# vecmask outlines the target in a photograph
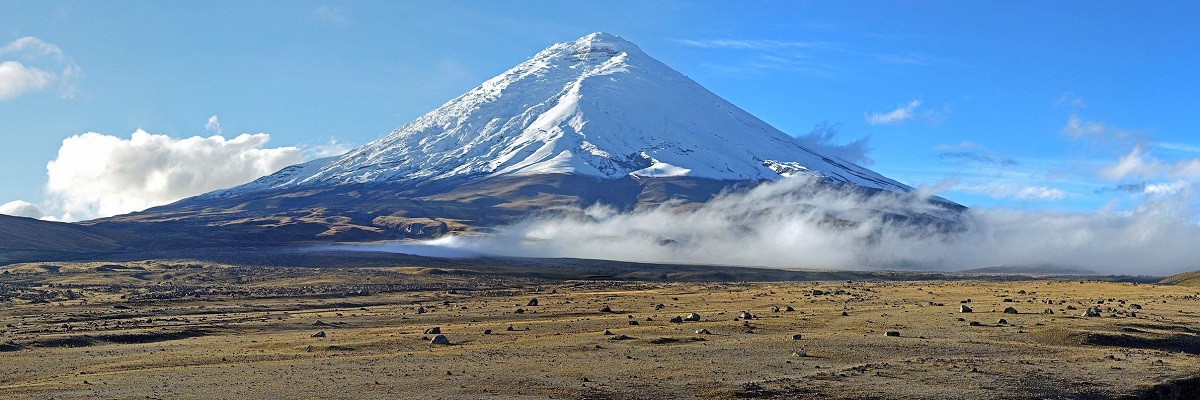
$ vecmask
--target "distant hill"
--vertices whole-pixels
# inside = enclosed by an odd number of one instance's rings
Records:
[[[0,263],[17,261],[43,257],[54,259],[69,258],[75,255],[83,255],[93,253],[117,251],[124,248],[123,241],[133,238],[132,234],[67,223],[44,221],[30,218],[0,215]]]
[[[1158,283],[1173,285],[1184,286],[1200,287],[1200,270],[1196,270],[1175,275],[1165,278]]]

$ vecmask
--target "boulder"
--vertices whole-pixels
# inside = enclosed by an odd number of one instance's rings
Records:
[[[800,334],[795,334],[791,335],[791,337],[792,340],[800,340],[802,339],[802,335]]]
[[[609,313],[607,312],[612,312],[612,309],[608,306],[607,305],[600,309],[600,312],[604,312]]]
[[[432,338],[433,339],[429,342],[432,344],[444,345],[448,345],[451,343],[450,342],[446,336],[444,335],[439,334]]]
[[[528,301],[527,306],[538,306],[539,304],[539,302],[537,298],[533,298]]]
[[[973,309],[965,304],[961,304],[960,307],[960,312],[963,313],[969,313],[973,312]]]
[[[681,323],[683,322],[683,318],[679,316],[673,316],[669,321],[669,322],[674,323]]]
[[[692,312],[694,313],[689,313],[689,315],[683,319],[686,321],[691,321],[695,322],[701,320],[701,316],[699,314]]]
[[[789,312],[793,312],[796,310],[791,306],[787,306],[785,309],[785,311]]]
[[[754,318],[753,314],[752,314],[747,311],[743,311],[739,314],[739,318],[743,319],[744,320],[749,320]]]
[[[440,327],[433,327],[428,329],[427,329],[423,332],[426,334],[440,334],[441,332]]]
[[[322,338],[326,337],[326,335],[325,331],[321,330],[323,331],[319,331],[311,335],[311,337],[316,338]]]
[[[1003,311],[1003,313],[1010,314],[1018,314],[1018,311],[1013,307],[1006,307]]]
[[[1082,316],[1087,317],[1100,317],[1101,315],[1102,310],[1097,307],[1089,307],[1082,315]]]
[[[781,309],[777,306],[773,306],[775,305],[771,306],[771,312],[779,312],[780,310]]]

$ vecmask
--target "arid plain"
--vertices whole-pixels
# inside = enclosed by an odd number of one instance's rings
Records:
[[[156,260],[112,263],[31,263],[0,268],[0,398],[446,398],[785,398],[808,397],[853,399],[1000,398],[1195,398],[1200,382],[1200,289],[1191,286],[1069,279],[952,279],[895,281],[880,279],[798,282],[646,282],[525,278],[491,275],[478,271],[397,266],[389,268],[249,268],[201,262]],[[441,333],[450,344],[430,344]]]

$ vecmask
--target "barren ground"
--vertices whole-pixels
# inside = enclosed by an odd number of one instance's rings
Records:
[[[653,283],[522,279],[424,268],[245,268],[185,261],[25,264],[0,268],[0,398],[531,398],[789,398],[904,399],[1196,397],[1200,367],[1200,288],[1071,280],[991,281],[853,281],[758,283]],[[439,327],[452,344],[430,345],[432,327]],[[696,312],[701,321],[669,322]],[[1100,308],[1100,317],[1081,316],[1090,306]],[[959,313],[960,303],[975,309],[973,313]],[[751,320],[738,318],[743,310],[755,315]]]

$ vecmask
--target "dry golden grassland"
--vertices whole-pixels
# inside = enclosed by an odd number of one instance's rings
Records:
[[[244,268],[200,263],[153,261],[132,263],[26,264],[0,268],[0,398],[151,398],[174,399],[205,398],[739,398],[1101,398],[1193,396],[1200,373],[1200,294],[1195,287],[1082,281],[866,281],[755,283],[655,283],[531,280],[419,268],[354,269]],[[435,326],[449,339],[450,345],[430,345]],[[1099,317],[1082,317],[1088,307],[1099,307]],[[700,321],[670,322],[694,312]],[[961,303],[973,308],[972,313],[960,313]]]

